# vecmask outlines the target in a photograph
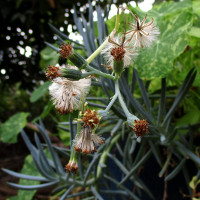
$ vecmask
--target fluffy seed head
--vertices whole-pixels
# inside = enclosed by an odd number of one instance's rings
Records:
[[[85,154],[89,154],[97,151],[96,146],[97,146],[104,143],[103,138],[95,134],[92,134],[91,129],[88,127],[83,127],[81,131],[79,136],[75,138],[74,143],[74,149],[79,152],[81,152]]]
[[[126,42],[123,43],[123,37],[119,35],[118,35],[113,38],[108,40],[110,41],[102,51],[101,54],[103,55],[106,62],[106,63],[112,67],[113,67],[113,61],[117,59],[124,60],[124,67],[128,67],[134,59],[135,58],[137,54],[135,50],[134,50],[132,46],[131,46]]]
[[[58,112],[61,114],[66,114],[69,112],[73,112],[73,110],[75,110],[79,109],[81,101],[80,100],[84,98],[88,94],[90,87],[91,82],[90,78],[87,78],[81,79],[77,81],[71,81],[67,79],[62,77],[59,77],[54,79],[52,85],[49,86],[49,92]],[[76,68],[68,65],[69,68],[74,69]]]
[[[153,42],[157,41],[158,35],[160,34],[159,30],[155,25],[153,22],[153,19],[150,21],[146,23],[145,22],[147,17],[146,15],[142,22],[140,20],[137,16],[134,15],[135,19],[136,19],[136,23],[129,23],[129,24],[132,28],[131,30],[127,31],[128,32],[124,34],[127,34],[128,41],[131,41],[132,45],[137,48],[141,47],[141,48],[145,47],[149,47]]]
[[[142,120],[136,120],[134,121],[133,130],[135,132],[136,136],[137,137],[141,136],[142,137],[146,134],[148,134],[149,133],[148,128],[149,123],[145,120],[144,119]]]

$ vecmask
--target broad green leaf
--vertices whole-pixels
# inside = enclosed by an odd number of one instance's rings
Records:
[[[158,27],[160,28],[161,34],[157,43],[153,44],[151,48],[146,48],[141,50],[133,66],[138,70],[140,77],[148,79],[152,79],[160,77],[166,77],[170,72],[173,68],[173,63],[176,58],[183,52],[188,44],[188,39],[186,34],[188,30],[192,24],[192,17],[191,12],[187,11],[176,14],[178,15],[172,15],[167,18],[164,18],[158,21]]]
[[[185,1],[177,2],[172,2],[174,1],[166,2],[162,3],[153,7],[148,13],[148,15],[152,16],[154,19],[158,19],[155,21],[158,21],[162,19],[162,17],[171,16],[178,13],[188,11],[188,9],[192,8],[192,4],[191,0],[183,0]]]
[[[27,122],[27,118],[29,115],[29,113],[21,112],[10,117],[7,121],[2,124],[1,123],[0,130],[1,140],[6,143],[16,143],[17,141],[17,137],[20,132],[22,128],[24,128]]]
[[[58,63],[59,55],[56,51],[51,48],[47,46],[47,47],[44,48],[40,53],[41,57],[40,64],[41,69],[43,70],[50,65],[56,65]],[[55,46],[57,46],[56,44]]]
[[[166,77],[173,69],[174,60],[183,52],[189,43],[187,35],[189,30],[192,25],[193,20],[192,9],[192,1],[187,0],[180,2],[165,2],[153,7],[153,9],[148,12],[148,16],[147,21],[148,21],[152,18],[154,19],[156,24],[159,28],[161,33],[159,37],[158,42],[153,44],[150,48],[146,48],[139,51],[138,56],[133,63],[133,67],[137,69],[140,77],[148,79],[153,79],[162,77]],[[132,11],[138,15],[142,19],[146,15],[138,8],[131,8]],[[115,17],[107,21],[108,26],[110,31],[114,28]],[[120,31],[124,32],[124,26],[125,24],[122,16],[120,16]],[[131,14],[126,14],[127,22],[131,22],[131,18],[133,18]],[[129,29],[127,26],[127,32]]]
[[[200,28],[198,27],[192,27],[190,31],[187,33],[191,36],[195,36],[194,37],[200,38]]]
[[[64,145],[69,146],[70,146],[70,133],[63,130],[59,128],[58,131],[59,136],[61,139]]]
[[[192,2],[193,12],[199,16],[200,16],[200,1],[199,0],[195,0]]]
[[[199,109],[193,109],[190,111],[182,117],[178,119],[178,121],[176,123],[177,127],[178,126],[189,124],[194,124],[199,122],[200,118],[200,113]]]
[[[12,196],[6,199],[7,200],[18,200],[18,197],[16,196]]]
[[[32,103],[37,101],[38,100],[45,94],[48,89],[49,85],[50,87],[51,82],[49,81],[46,82],[34,91],[31,95],[30,100]]]
[[[32,156],[30,155],[28,155],[25,159],[23,167],[21,171],[22,174],[25,174],[35,176],[41,176],[37,169],[36,169],[32,159]],[[36,192],[36,190],[28,190],[30,191],[23,190],[19,190],[18,193],[17,198],[18,196],[18,200],[31,200]],[[19,184],[24,185],[36,185],[40,183],[39,181],[33,181],[24,179],[20,179],[20,180]]]

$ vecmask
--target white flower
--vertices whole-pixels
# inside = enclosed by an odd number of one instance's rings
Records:
[[[75,144],[74,149],[77,151],[79,151],[86,154],[89,154],[97,150],[95,146],[97,146],[104,143],[103,138],[95,134],[92,134],[90,128],[86,126],[87,127],[83,127],[83,129],[81,131],[79,136],[75,138],[74,142]]]
[[[91,82],[90,78],[87,78],[81,79],[77,81],[71,81],[65,78],[61,77],[58,77],[54,79],[52,85],[49,86],[49,92],[56,108],[60,114],[64,114],[69,112],[73,112],[73,110],[75,110],[79,109],[81,101],[80,100],[84,98],[85,98],[89,91]],[[73,69],[78,69],[69,65],[68,64],[68,68]]]
[[[137,54],[133,48],[125,41],[123,41],[123,36],[118,35],[111,39],[111,38],[107,40],[109,41],[106,46],[102,51],[101,54],[103,55],[106,62],[109,66],[113,67],[113,64],[114,58],[111,54],[111,51],[116,48],[120,48],[124,50],[125,51],[124,56],[124,67],[128,67],[131,63],[133,59]]]
[[[153,18],[150,22],[146,23],[145,22],[147,17],[146,15],[142,22],[140,20],[136,15],[132,14],[136,20],[136,24],[134,23],[129,23],[129,24],[133,29],[130,30],[126,32],[128,38],[130,38],[127,40],[133,42],[133,46],[137,48],[139,47],[143,48],[144,47],[149,47],[155,40],[156,42],[159,34],[160,34],[159,30],[155,25],[153,22]]]

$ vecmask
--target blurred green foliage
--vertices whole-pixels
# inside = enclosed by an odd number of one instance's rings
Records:
[[[20,132],[25,126],[27,122],[27,118],[29,114],[29,113],[20,112],[10,117],[5,123],[1,124],[0,129],[0,135],[3,142],[8,143],[16,143],[17,141],[17,136]]]

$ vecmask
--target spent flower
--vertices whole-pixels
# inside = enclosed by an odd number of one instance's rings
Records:
[[[112,40],[109,36],[108,42],[105,48],[101,52],[107,64],[113,67],[114,63],[114,61],[123,61],[123,67],[128,67],[131,63],[133,59],[137,54],[133,48],[125,41],[125,37],[121,36],[118,33],[118,35],[112,38]]]
[[[94,110],[90,110],[88,107],[85,112],[84,110],[83,112],[81,121],[83,122],[85,127],[89,127],[91,130],[94,129],[97,125],[98,127],[101,117],[98,116],[98,111]]]
[[[50,65],[49,66],[46,72],[46,77],[51,80],[52,80],[56,78],[61,76],[62,74],[61,68],[56,66]]]
[[[69,112],[73,112],[73,110],[75,110],[79,109],[81,102],[81,100],[85,98],[89,91],[91,82],[90,78],[87,78],[81,79],[77,81],[72,81],[66,78],[62,77],[58,77],[54,79],[53,78],[53,82],[49,87],[49,92],[56,108],[60,114],[66,114]],[[76,67],[68,65],[68,68],[72,69],[76,69]]]
[[[69,162],[65,167],[65,169],[69,172],[76,173],[78,170],[78,162],[74,160],[70,161]]]
[[[66,43],[68,44],[62,44],[60,47],[60,51],[57,53],[59,53],[61,58],[66,58],[70,60],[73,64],[79,68],[85,68],[86,62],[84,58],[74,49],[73,48],[70,43]]]
[[[133,28],[125,33],[123,34],[127,35],[128,39],[129,42],[133,43],[133,46],[137,48],[139,47],[143,48],[144,47],[149,47],[155,40],[156,42],[159,34],[160,34],[159,30],[155,25],[153,19],[145,24],[147,17],[146,15],[142,22],[140,21],[139,17],[134,14],[131,11],[131,13],[134,17],[136,21],[136,25],[135,23],[129,23],[129,25]]]
[[[97,151],[96,147],[104,143],[103,138],[91,132],[93,131],[88,126],[84,126],[86,127],[83,127],[79,135],[75,138],[74,143],[74,148],[76,151],[81,152],[85,154],[89,154]]]
[[[149,133],[148,127],[149,123],[145,120],[144,119],[142,120],[135,120],[134,122],[133,129],[134,133],[135,131],[136,137],[141,137],[139,136],[143,137],[144,135]]]

